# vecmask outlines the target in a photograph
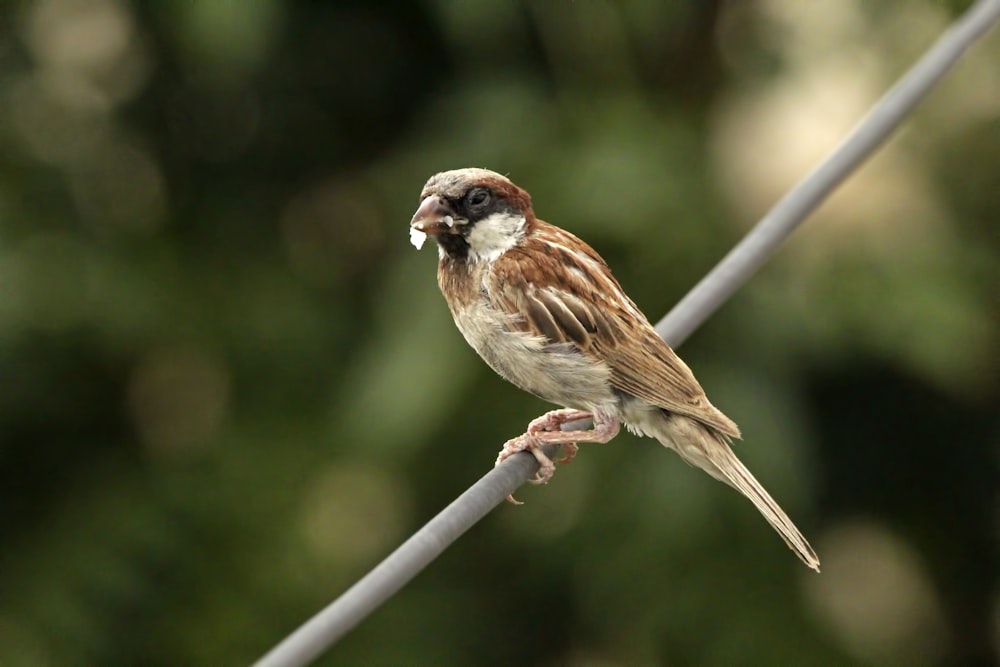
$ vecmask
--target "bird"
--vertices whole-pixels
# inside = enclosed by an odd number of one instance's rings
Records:
[[[745,495],[805,565],[819,572],[819,557],[793,522],[733,452],[730,441],[741,436],[736,424],[711,403],[690,369],[665,342],[615,278],[606,262],[593,248],[573,234],[536,217],[529,193],[498,172],[480,168],[463,168],[434,174],[425,184],[410,224],[410,242],[419,250],[429,236],[436,241],[439,257],[437,281],[456,325],[467,342],[496,373],[520,389],[561,407],[531,421],[525,433],[505,443],[496,464],[519,451],[529,451],[540,463],[535,483],[546,483],[555,467],[540,447],[551,444],[564,444],[565,461],[573,456],[580,442],[609,442],[624,426],[635,435],[652,437],[693,465]],[[592,428],[575,428],[580,420],[592,420]]]

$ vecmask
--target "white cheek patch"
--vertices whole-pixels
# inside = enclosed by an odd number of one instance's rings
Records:
[[[494,261],[505,252],[516,245],[524,236],[525,216],[507,213],[495,213],[475,223],[467,238],[470,248],[470,259],[475,262],[482,261]]]
[[[411,227],[409,235],[411,244],[417,249],[420,250],[425,242],[427,237],[426,233],[415,228]]]

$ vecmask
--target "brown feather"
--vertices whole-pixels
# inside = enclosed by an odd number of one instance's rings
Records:
[[[492,283],[517,287],[490,296],[498,302],[497,307],[508,312],[526,312],[528,317],[522,320],[523,331],[547,338],[552,343],[571,343],[581,353],[603,360],[611,368],[611,383],[615,388],[670,412],[687,416],[730,437],[740,437],[737,425],[711,404],[690,369],[656,333],[652,326],[623,290],[601,257],[583,241],[566,231],[539,220],[534,220],[528,239],[496,260],[492,267]],[[608,320],[614,318],[625,326],[611,326]],[[631,340],[623,340],[622,333],[630,334]]]

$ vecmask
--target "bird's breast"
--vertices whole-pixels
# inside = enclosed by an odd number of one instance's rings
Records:
[[[439,275],[439,282],[458,328],[468,343],[492,369],[514,385],[547,401],[563,406],[611,414],[617,411],[618,399],[611,387],[611,372],[607,364],[581,352],[569,343],[553,343],[546,338],[523,331],[519,314],[503,311],[491,297],[488,268],[471,266],[468,271],[442,271]]]

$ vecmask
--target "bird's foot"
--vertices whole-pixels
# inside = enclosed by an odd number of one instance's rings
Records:
[[[557,462],[562,464],[569,463],[578,451],[577,442],[595,442],[606,443],[619,432],[620,426],[619,421],[594,419],[594,429],[562,431],[560,427],[565,424],[594,418],[590,412],[572,409],[560,409],[545,414],[529,423],[527,432],[506,442],[499,454],[495,465],[498,465],[514,454],[524,450],[530,452],[539,463],[539,471],[528,481],[533,484],[546,484],[554,474],[556,464],[540,449],[544,445],[555,444],[562,445],[563,456]],[[506,499],[513,504],[522,504],[511,496]]]
[[[520,452],[525,451],[531,453],[539,463],[539,470],[528,482],[535,484],[546,484],[554,474],[555,466],[552,460],[541,449],[542,443],[533,433],[525,433],[506,442],[498,455],[495,466],[499,465],[508,458]]]
[[[536,474],[527,481],[535,485],[546,484],[554,474],[555,464],[545,453],[541,448],[541,444],[535,434],[526,433],[507,441],[499,453],[495,465],[496,467],[513,455],[523,451],[531,453],[539,463],[539,468]],[[512,504],[519,505],[524,503],[517,501],[511,493],[506,500]],[[571,445],[575,451],[576,445]],[[560,459],[561,463],[566,459]]]

